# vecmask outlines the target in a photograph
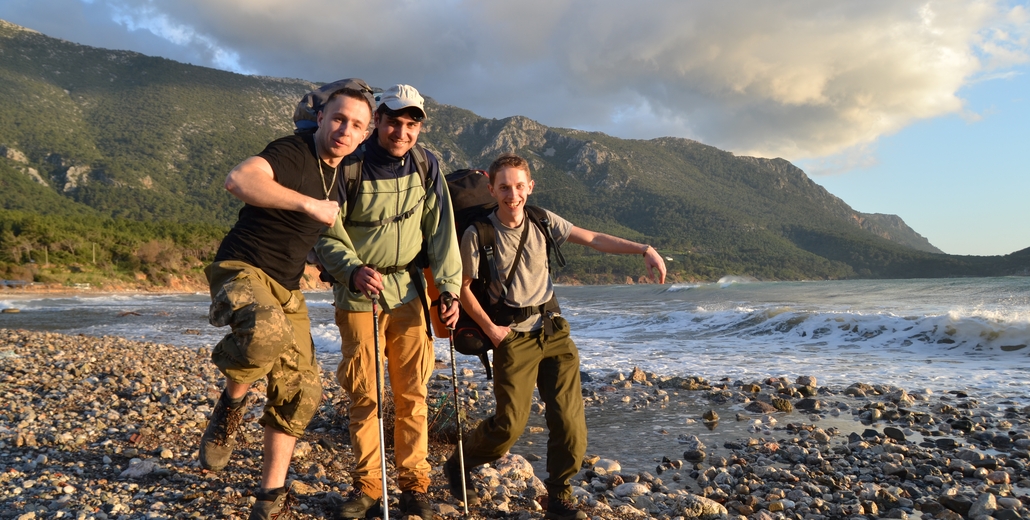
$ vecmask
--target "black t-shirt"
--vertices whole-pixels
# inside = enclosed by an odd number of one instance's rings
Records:
[[[215,257],[215,261],[238,260],[262,269],[266,274],[289,290],[299,289],[299,281],[303,273],[305,258],[316,242],[324,225],[302,212],[263,208],[245,204],[239,213],[237,222],[223,240]],[[258,156],[264,158],[271,166],[276,182],[285,187],[313,198],[325,199],[325,186],[329,186],[330,200],[338,200],[337,190],[333,189],[333,172],[317,158],[312,134],[286,136],[269,143]]]

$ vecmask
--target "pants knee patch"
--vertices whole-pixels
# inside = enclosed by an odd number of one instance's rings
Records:
[[[251,278],[245,274],[241,274],[230,281],[225,283],[212,299],[209,309],[209,323],[216,327],[220,327],[232,324],[239,319],[235,317],[237,311],[253,303],[255,301]]]
[[[321,383],[317,373],[301,372],[292,372],[282,378],[275,378],[273,373],[273,380],[268,387],[268,400],[264,415],[261,420],[261,424],[272,426],[285,432],[295,437],[301,437],[305,429],[317,412],[321,404],[322,394]]]
[[[277,359],[293,342],[293,334],[292,325],[280,309],[252,304],[235,311],[232,317],[232,332],[214,348],[219,355],[234,360],[240,367],[266,368]]]

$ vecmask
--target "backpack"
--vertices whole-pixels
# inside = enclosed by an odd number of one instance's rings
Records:
[[[347,88],[361,92],[372,102],[372,106],[375,106],[372,90],[363,80],[356,78],[347,78],[326,84],[304,95],[296,107],[293,118],[295,125],[295,134],[312,133],[317,130],[317,114],[324,106],[330,95],[340,89]]]
[[[469,226],[476,226],[479,238],[480,258],[478,278],[474,279],[470,287],[481,306],[495,322],[521,321],[536,313],[555,313],[560,311],[555,297],[543,305],[530,308],[514,309],[502,303],[491,304],[487,287],[495,283],[498,293],[505,294],[511,285],[517,263],[513,266],[506,280],[500,280],[497,270],[494,252],[496,244],[495,229],[487,217],[498,205],[488,190],[489,178],[485,171],[463,169],[448,174],[446,178],[454,212],[456,228],[460,237]],[[455,350],[463,354],[478,356],[483,363],[488,379],[492,379],[492,369],[488,353],[494,347],[477,323],[465,312],[459,315],[458,322],[453,333]],[[547,245],[548,265],[549,272],[552,251],[558,267],[564,267],[566,262],[550,231],[550,224],[544,210],[538,207],[527,205],[525,209],[527,218],[543,233]],[[545,320],[545,329],[550,329],[550,320]],[[553,330],[545,330],[549,335]],[[522,257],[518,252],[516,258]]]

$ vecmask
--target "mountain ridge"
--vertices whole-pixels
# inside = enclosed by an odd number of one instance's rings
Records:
[[[1023,256],[966,257],[943,254],[896,215],[859,213],[786,160],[739,156],[689,139],[666,137],[647,140],[624,140],[596,132],[547,126],[520,115],[492,120],[427,97],[428,119],[419,140],[438,155],[444,172],[463,167],[484,168],[501,152],[515,152],[529,158],[537,185],[532,202],[556,211],[579,225],[651,243],[668,253],[670,270],[683,279],[715,279],[728,274],[743,274],[762,279],[994,275],[1026,272]],[[97,218],[231,225],[241,204],[222,188],[225,174],[241,160],[260,151],[268,141],[292,132],[292,111],[297,100],[317,84],[305,80],[243,75],[184,64],[127,51],[112,51],[59,40],[0,20],[0,186],[0,207],[57,216],[65,209]],[[620,281],[641,271],[637,260],[576,250],[562,276],[589,275],[601,281]],[[34,199],[51,201],[45,205],[32,205]]]

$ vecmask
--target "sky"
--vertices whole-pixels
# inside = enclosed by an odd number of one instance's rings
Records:
[[[0,18],[51,36],[91,46],[127,50],[241,73],[325,81],[359,76],[378,88],[406,82],[440,102],[465,108],[487,118],[523,115],[549,126],[598,131],[629,140],[673,136],[693,139],[743,156],[782,157],[799,166],[816,182],[860,212],[896,214],[937,247],[950,254],[997,256],[1030,247],[1030,158],[1030,0],[911,1],[745,0],[512,0],[474,1],[360,0],[2,0]]]

